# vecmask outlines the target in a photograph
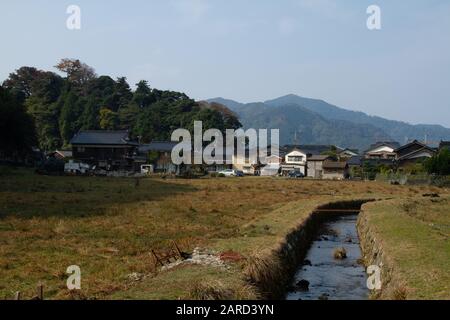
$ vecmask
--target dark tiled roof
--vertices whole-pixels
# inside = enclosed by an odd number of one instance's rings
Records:
[[[410,148],[414,146],[415,146],[419,148],[428,147],[428,146],[416,140],[415,140],[411,142],[399,147],[394,151],[397,152],[398,152],[402,150]]]
[[[435,152],[435,149],[431,148],[425,144],[420,142],[416,140],[414,140],[414,141],[403,146],[395,150],[396,153],[399,158],[402,158],[406,156],[416,152],[416,151],[426,149],[433,153]]]
[[[306,159],[309,161],[324,161],[331,157],[327,155],[314,155],[309,157]]]
[[[347,160],[347,164],[349,165],[358,166],[362,164],[362,161],[363,157],[359,156],[355,156],[351,157],[351,158]]]
[[[98,130],[93,130],[89,131],[81,131],[72,138],[69,144],[90,145],[137,145],[137,142],[129,140],[129,135],[127,131],[120,131]]]
[[[163,152],[171,152],[174,147],[178,144],[178,142],[166,141],[154,141],[149,144],[145,144],[140,146],[139,148],[139,152],[148,152],[152,151]]]
[[[345,162],[326,161],[325,161],[323,165],[323,168],[326,169],[345,169],[347,167],[347,163]]]
[[[411,157],[416,154],[421,153],[425,151],[427,151],[432,155],[436,154],[436,152],[434,149],[427,147],[423,147],[423,148],[415,150],[412,151],[412,152],[405,154],[398,158],[399,161],[407,159]]]
[[[337,147],[330,145],[286,145],[282,148],[288,153],[294,149],[300,150],[308,155],[320,155],[325,152],[329,151]],[[337,148],[337,151],[340,151],[342,149]]]

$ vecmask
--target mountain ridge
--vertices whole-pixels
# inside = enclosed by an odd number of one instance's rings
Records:
[[[415,139],[420,140],[427,139],[435,144],[442,140],[450,140],[450,129],[440,125],[418,124],[414,125],[403,121],[391,120],[377,116],[372,116],[360,111],[352,111],[329,103],[323,100],[303,97],[293,94],[290,94],[273,99],[254,103],[241,103],[237,101],[220,97],[207,100],[223,104],[238,114],[245,128],[273,128],[275,124],[280,130],[280,143],[293,143],[294,132],[299,131],[303,143],[317,143],[317,141],[330,140],[323,142],[336,144],[340,143],[345,147],[356,147],[363,149],[378,140],[393,140],[402,143]],[[322,118],[314,118],[308,113],[307,121],[294,113],[299,112],[305,114],[306,111],[314,113]],[[334,134],[330,134],[334,128]],[[356,133],[360,137],[355,137]]]

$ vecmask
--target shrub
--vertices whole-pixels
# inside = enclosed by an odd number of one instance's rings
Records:
[[[430,175],[431,174],[442,175],[440,176],[450,175],[450,150],[446,148],[444,148],[436,155],[429,159],[428,159],[424,162],[424,166]]]

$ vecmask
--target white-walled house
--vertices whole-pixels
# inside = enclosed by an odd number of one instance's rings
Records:
[[[270,155],[265,158],[265,163],[268,164],[279,164],[279,166],[282,162],[282,158],[276,155]]]
[[[299,149],[295,149],[290,152],[286,154],[284,163],[282,165],[282,174],[286,174],[291,171],[295,171],[300,172],[305,175],[306,171],[307,158],[307,154]]]
[[[396,154],[395,150],[400,147],[400,144],[396,142],[378,142],[370,147],[365,153],[365,158],[368,159],[388,159],[393,160],[396,158]]]
[[[279,170],[282,162],[282,158],[278,156],[274,155],[272,155],[265,158],[265,166],[261,168],[260,175],[263,176],[275,176],[279,174]]]

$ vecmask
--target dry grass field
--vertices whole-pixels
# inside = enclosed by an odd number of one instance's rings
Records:
[[[389,200],[366,204],[364,214],[367,221],[383,249],[391,268],[395,273],[391,292],[382,292],[382,298],[429,299],[450,299],[450,195],[434,198],[421,198],[411,197]]]
[[[4,170],[0,176],[0,299],[11,299],[16,291],[21,291],[24,298],[31,298],[38,283],[44,284],[46,299],[161,299],[198,298],[200,293],[206,290],[203,286],[212,284],[235,298],[256,298],[255,293],[243,280],[242,271],[248,258],[271,248],[317,205],[340,199],[387,198],[422,198],[422,194],[431,192],[442,193],[447,191],[433,187],[394,186],[373,182],[314,181],[256,177],[199,179],[193,180],[146,178],[137,183],[135,179],[83,177],[50,177],[36,175],[29,170]],[[197,247],[223,252],[230,251],[244,258],[230,263],[227,270],[204,266],[181,266],[159,273],[150,250],[165,251],[173,239],[185,251],[190,252]],[[71,265],[80,265],[82,274],[82,290],[74,292],[66,289],[66,268]]]

